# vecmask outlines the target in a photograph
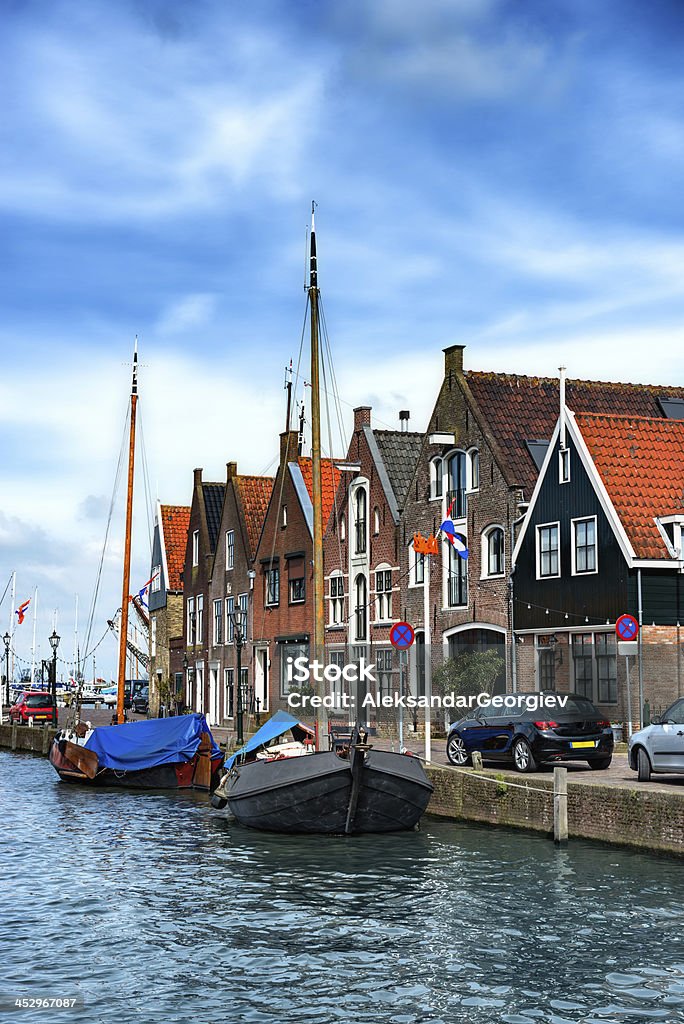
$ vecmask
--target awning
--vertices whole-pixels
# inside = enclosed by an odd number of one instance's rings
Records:
[[[254,751],[291,729],[296,740],[302,738],[307,735],[314,736],[314,731],[301,723],[295,718],[283,710],[279,710],[261,727],[247,743],[224,762],[226,768],[231,768],[234,763],[240,756]]]

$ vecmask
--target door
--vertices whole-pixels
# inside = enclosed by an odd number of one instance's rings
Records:
[[[219,704],[218,669],[214,667],[210,668],[209,683],[209,706],[208,721],[210,725],[217,726],[220,724],[219,715],[220,715]]]
[[[651,727],[650,744],[652,755],[653,769],[660,771],[684,772],[684,699],[677,702],[664,713],[660,724],[655,724]]]
[[[195,671],[196,683],[195,692],[196,710],[199,714],[204,712],[204,666],[202,663],[197,663]]]
[[[255,652],[255,676],[254,685],[255,709],[258,713],[267,712],[269,708],[268,693],[268,669],[269,661],[267,648],[258,648]]]

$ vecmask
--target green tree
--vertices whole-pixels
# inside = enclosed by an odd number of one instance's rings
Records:
[[[483,693],[492,694],[497,679],[504,668],[504,660],[494,647],[483,651],[464,651],[445,661],[435,672],[433,678],[433,685],[442,695],[467,696]]]

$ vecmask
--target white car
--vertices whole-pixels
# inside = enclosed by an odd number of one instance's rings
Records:
[[[638,781],[649,781],[651,774],[684,774],[684,698],[680,698],[664,712],[659,722],[650,725],[633,734],[629,741],[628,748],[629,767],[638,772]]]

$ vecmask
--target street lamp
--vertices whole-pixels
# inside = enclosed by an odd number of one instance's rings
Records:
[[[234,639],[237,655],[237,741],[238,747],[242,746],[244,742],[243,733],[243,711],[241,677],[241,652],[244,641],[244,631],[246,627],[246,611],[239,607],[229,614],[233,625],[234,635]]]
[[[56,728],[58,724],[56,691],[57,673],[57,649],[61,638],[57,634],[55,629],[49,638],[53,653],[52,658],[52,677],[51,681],[52,685],[51,689],[52,695],[53,723]]]
[[[7,631],[3,638],[5,649],[5,653],[6,669],[5,673],[6,687],[6,703],[9,707],[10,699],[10,681],[9,677],[10,665],[10,654],[11,636]]]

